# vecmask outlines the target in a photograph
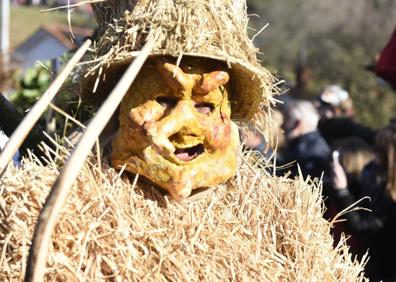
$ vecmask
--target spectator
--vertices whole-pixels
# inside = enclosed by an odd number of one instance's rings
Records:
[[[244,147],[258,152],[265,157],[266,160],[271,160],[274,154],[274,151],[278,152],[282,152],[284,148],[285,144],[284,136],[283,131],[281,128],[283,121],[283,117],[280,111],[276,110],[272,112],[272,122],[271,126],[266,133],[260,132],[252,123],[245,127],[240,128],[240,138]],[[263,136],[266,134],[268,140]]]
[[[310,95],[309,90],[310,86],[309,88],[310,83],[312,83],[313,79],[312,71],[309,67],[299,64],[298,63],[295,69],[296,81],[295,87],[291,88],[288,94],[292,97],[298,99],[307,99]]]
[[[352,137],[336,141],[332,147],[333,152],[336,152],[336,162],[340,164],[345,171],[346,177],[346,184],[340,185],[347,187],[348,191],[347,192],[355,199],[360,199],[362,196],[361,183],[364,167],[374,159],[374,149],[364,141],[356,137]],[[361,258],[366,253],[367,249],[364,242],[358,233],[351,237],[347,241],[350,247],[350,251],[353,255],[357,255]],[[329,217],[333,218],[346,207],[342,197],[334,197],[334,196],[327,200],[331,202],[328,213]],[[353,233],[346,222],[337,222],[334,226],[332,232],[335,245],[337,245],[340,239],[342,233],[350,235]],[[346,204],[350,204],[353,202],[349,202]]]
[[[282,110],[284,117],[283,127],[287,144],[287,147],[278,164],[284,165],[295,161],[297,162],[290,167],[291,175],[292,176],[298,175],[298,166],[299,166],[304,177],[309,176],[320,178],[324,172],[326,176],[329,171],[329,160],[330,148],[317,130],[317,125],[319,120],[319,116],[315,108],[311,102],[303,100],[299,101],[290,101],[285,104]],[[279,174],[283,174],[285,170],[279,170]]]
[[[364,212],[350,212],[345,215],[349,227],[354,233],[365,237],[369,251],[370,259],[367,265],[367,274],[370,279],[374,281],[395,281],[396,275],[396,270],[394,262],[392,258],[396,251],[396,226],[395,222],[396,218],[396,126],[396,120],[393,120],[389,125],[379,131],[376,137],[377,156],[375,160],[366,166],[362,178],[362,196],[367,196],[371,198],[371,202],[366,202],[365,207],[373,211],[372,213]],[[355,199],[348,190],[345,172],[339,162],[336,159],[333,166],[334,182],[334,187],[342,209],[351,205]]]
[[[375,134],[373,130],[357,123],[353,119],[354,110],[352,100],[347,92],[338,85],[332,85],[325,88],[321,94],[317,99],[315,103],[321,116],[319,124],[319,130],[321,134],[330,146],[332,145],[334,141],[344,138],[351,137],[358,137],[370,144],[374,144],[374,138]]]
[[[348,188],[351,193],[356,197],[360,197],[362,195],[361,186],[361,180],[365,166],[374,160],[375,155],[373,147],[363,140],[357,137],[350,137],[335,141],[332,147],[331,146],[332,151],[337,151],[339,154],[339,159],[340,163],[345,171],[347,179]]]
[[[254,126],[250,124],[249,126],[240,130],[240,138],[244,147],[248,149],[257,151],[263,154],[265,151],[266,144],[263,136]]]

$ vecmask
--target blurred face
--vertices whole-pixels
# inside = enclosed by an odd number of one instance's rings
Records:
[[[333,107],[324,103],[318,102],[320,101],[316,101],[315,100],[314,105],[316,108],[321,120],[327,120],[335,117],[336,115],[336,114]]]
[[[183,59],[179,67],[175,63],[173,59],[163,58],[154,58],[147,62],[121,104],[119,117],[120,127],[112,143],[112,164],[119,168],[125,165],[127,170],[134,173],[139,173],[165,189],[176,199],[184,198],[190,195],[192,189],[214,185],[225,181],[236,173],[236,156],[239,143],[237,127],[230,119],[231,114],[228,98],[228,83],[230,78],[223,65],[211,60],[188,57]]]
[[[290,114],[285,113],[284,116],[284,118],[282,126],[286,140],[291,140],[299,136],[298,128],[299,122],[299,121],[289,115]]]

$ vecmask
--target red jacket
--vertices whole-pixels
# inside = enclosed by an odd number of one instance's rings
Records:
[[[396,87],[396,28],[390,40],[386,46],[385,47],[381,54],[378,62],[376,66],[376,70],[377,75],[384,79],[393,85],[393,87]]]

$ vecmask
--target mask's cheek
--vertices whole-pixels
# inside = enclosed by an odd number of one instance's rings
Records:
[[[219,151],[223,151],[230,145],[231,139],[231,122],[230,118],[226,115],[221,115],[220,113],[216,113],[209,117],[201,117],[200,121],[207,144],[206,145],[209,152]]]

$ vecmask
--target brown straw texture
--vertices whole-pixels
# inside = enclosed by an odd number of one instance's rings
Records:
[[[104,164],[102,169],[92,157],[82,171],[63,210],[52,238],[45,281],[105,281],[222,281],[226,280],[249,281],[363,281],[363,264],[351,258],[344,240],[334,249],[329,223],[322,218],[323,208],[320,196],[320,188],[301,179],[291,180],[270,176],[256,164],[244,161],[237,175],[232,181],[196,195],[181,203],[176,203],[153,187],[132,177],[120,177],[118,173]],[[46,167],[37,164],[30,160],[25,160],[21,168],[8,167],[0,184],[0,281],[21,281],[25,268],[31,237],[40,208],[56,176],[66,150],[58,146],[56,159],[50,161]]]
[[[155,46],[152,55],[170,55],[182,60],[182,56],[194,56],[211,58],[227,62],[230,67],[231,79],[233,89],[231,99],[233,120],[251,120],[258,111],[263,110],[260,114],[269,122],[270,105],[274,103],[273,95],[278,91],[274,86],[275,80],[267,70],[261,65],[256,56],[258,52],[246,33],[248,18],[246,12],[246,0],[203,0],[199,1],[185,0],[145,0],[139,1],[109,0],[105,2],[93,4],[95,14],[99,28],[99,39],[95,48],[96,52],[86,70],[85,79],[82,89],[82,97],[106,95],[106,91],[101,91],[105,85],[113,82],[106,78],[116,64],[125,64],[134,58],[144,43],[149,32],[155,38]]]

